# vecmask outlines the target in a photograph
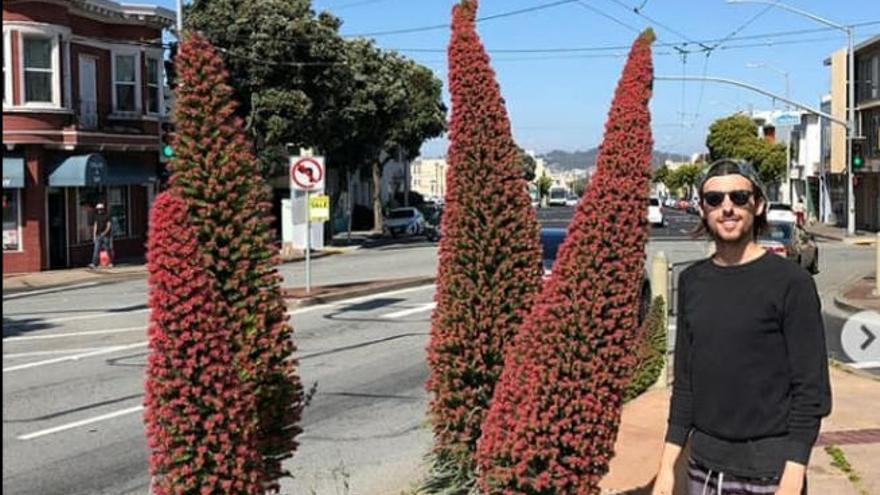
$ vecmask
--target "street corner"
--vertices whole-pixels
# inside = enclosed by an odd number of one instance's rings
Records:
[[[841,345],[844,353],[850,361],[847,365],[858,369],[880,368],[880,329],[880,312],[872,310],[863,310],[851,314],[846,320],[841,331]]]
[[[835,305],[842,310],[853,313],[868,310],[880,312],[880,293],[877,292],[877,285],[875,276],[871,275],[856,279],[845,285],[834,298]]]

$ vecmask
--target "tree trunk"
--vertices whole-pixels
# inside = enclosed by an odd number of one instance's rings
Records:
[[[382,209],[381,192],[381,180],[383,164],[379,159],[372,162],[372,175],[373,189],[372,193],[374,216],[374,231],[381,234],[384,229],[384,218]]]

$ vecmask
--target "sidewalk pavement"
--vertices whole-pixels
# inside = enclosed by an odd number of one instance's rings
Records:
[[[809,492],[817,494],[852,495],[880,494],[880,428],[880,379],[833,363],[830,370],[833,399],[833,409],[831,415],[823,421],[820,436],[812,454],[808,471]],[[650,487],[659,465],[665,432],[671,389],[652,389],[625,406],[610,471],[601,484],[604,494],[628,494],[633,495],[650,494]],[[838,446],[860,480],[851,482],[846,473],[833,465],[832,456],[824,449],[830,445]],[[685,494],[683,482],[677,481],[675,494]],[[683,480],[684,472],[680,469],[676,480]]]
[[[851,282],[840,290],[834,299],[835,305],[844,310],[850,312],[856,312],[866,310],[872,310],[880,312],[880,294],[875,293],[876,285],[876,276],[872,274],[857,279]]]
[[[833,225],[828,225],[821,223],[805,224],[804,229],[817,237],[829,240],[839,241],[855,245],[875,245],[877,241],[877,234],[872,232],[858,231],[852,236],[848,236],[845,227],[840,227]]]

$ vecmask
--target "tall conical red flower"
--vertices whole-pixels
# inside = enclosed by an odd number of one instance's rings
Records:
[[[485,493],[598,493],[598,483],[607,470],[617,432],[624,390],[633,361],[633,344],[638,324],[638,305],[648,231],[646,220],[652,147],[649,107],[653,78],[650,46],[654,38],[650,29],[635,40],[614,96],[597,162],[597,171],[574,216],[552,272],[512,348],[486,420],[478,452],[479,485]]]
[[[450,90],[452,102],[448,159],[446,206],[442,225],[443,237],[440,243],[436,309],[433,315],[428,354],[430,373],[428,388],[432,394],[429,413],[434,432],[436,464],[445,466],[460,480],[473,479],[473,456],[483,419],[502,368],[505,348],[528,312],[541,280],[539,233],[536,215],[531,205],[504,103],[487,55],[475,30],[476,0],[464,0],[453,8],[452,36],[448,49]]]
[[[214,47],[199,34],[188,34],[181,44],[176,61],[179,79],[176,93],[174,157],[170,165],[172,191],[185,202],[206,266],[228,311],[226,318],[233,338],[229,343],[236,358],[232,364],[241,379],[247,382],[254,392],[258,428],[257,439],[263,462],[261,477],[269,489],[277,488],[277,479],[283,475],[282,462],[295,452],[303,401],[303,393],[294,357],[293,329],[287,322],[286,308],[280,290],[281,277],[275,269],[280,260],[271,225],[271,193],[261,174],[250,145],[246,140],[242,121],[236,117],[232,90],[227,83],[228,75]]]
[[[152,208],[148,244],[148,260],[150,295],[149,355],[147,364],[145,388],[145,428],[150,451],[150,472],[153,479],[151,495],[210,493],[262,494],[261,461],[257,443],[256,405],[251,383],[240,379],[234,365],[235,357],[230,345],[233,335],[215,279],[208,272],[184,201],[165,192],[157,196]]]

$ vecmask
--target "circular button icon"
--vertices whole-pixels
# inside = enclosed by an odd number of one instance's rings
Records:
[[[862,311],[851,316],[844,324],[841,334],[841,343],[844,351],[849,358],[856,363],[863,362],[873,362],[880,361],[880,313],[873,311]]]

